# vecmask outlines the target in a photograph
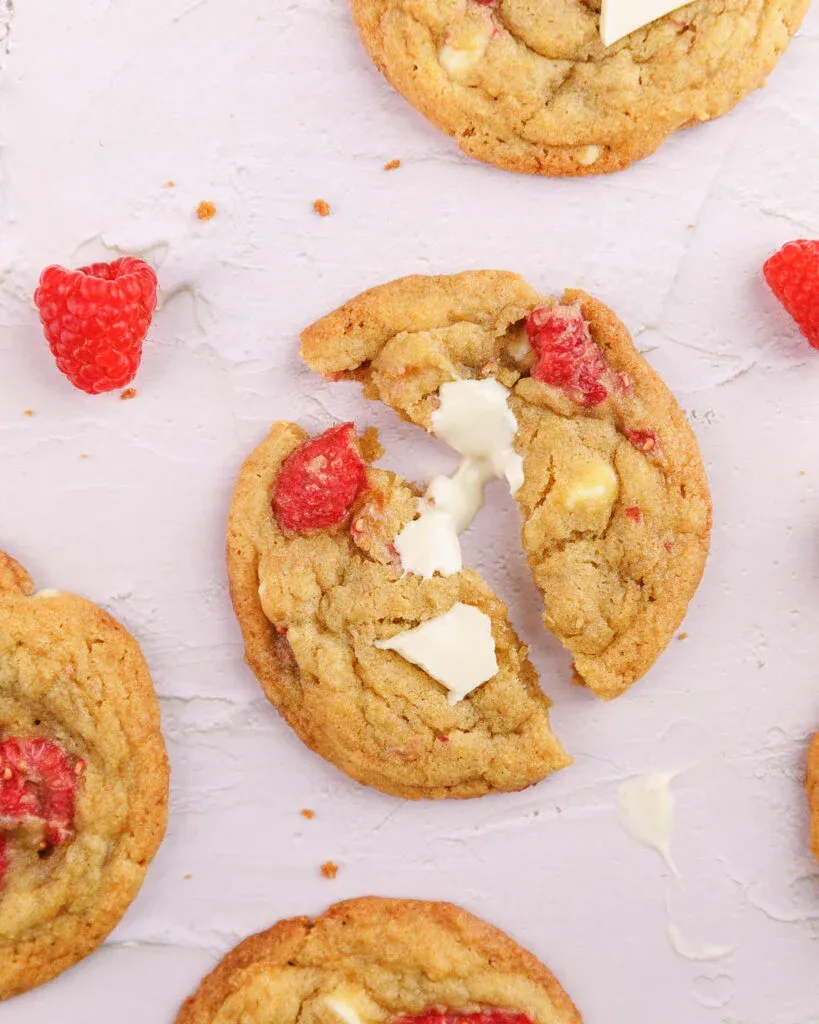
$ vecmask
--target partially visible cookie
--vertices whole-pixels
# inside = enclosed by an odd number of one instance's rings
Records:
[[[51,979],[93,951],[114,928],[134,898],[164,833],[167,813],[168,769],[155,694],[147,667],[135,640],[102,609],[73,594],[34,590],[30,577],[18,563],[0,552],[0,999],[8,998]]]
[[[600,0],[351,0],[360,37],[376,65],[397,90],[438,127],[455,138],[466,154],[509,170],[550,175],[586,175],[616,171],[653,152],[674,131],[724,114],[748,93],[763,84],[806,14],[810,0],[696,0],[606,48],[599,35]]]
[[[696,439],[674,397],[636,350],[626,328],[606,306],[581,291],[567,291],[560,300],[538,294],[516,274],[478,270],[451,276],[404,278],[367,291],[305,330],[301,340],[305,363],[328,378],[361,380],[367,397],[384,401],[404,418],[430,431],[444,386],[453,381],[495,380],[509,390],[509,407],[517,419],[516,450],[523,456],[524,482],[515,495],[523,516],[522,542],[533,576],[545,599],[544,623],[572,653],[578,678],[606,700],[619,695],[648,670],[673,636],[699,583],[709,548],[711,509],[707,481]]]
[[[381,453],[372,431],[357,440],[352,425],[339,426],[312,440],[295,424],[279,422],[242,466],[232,500],[228,533],[228,567],[232,600],[244,637],[247,660],[266,694],[304,743],[357,781],[405,798],[473,797],[496,791],[520,790],[570,762],[549,728],[549,701],[540,688],[526,649],[510,625],[506,607],[479,576],[467,569],[450,576],[427,579],[403,574],[393,542],[403,526],[415,516],[419,493],[396,474],[366,465]],[[480,611],[492,631],[498,672],[455,705],[446,689],[423,669],[377,644],[448,613],[457,604]],[[318,489],[302,474],[317,469],[323,474]],[[470,654],[465,636],[460,642],[465,657]]]
[[[315,921],[305,917],[282,921],[269,930],[250,937],[229,953],[182,1008],[175,1024],[463,1024],[582,1024],[580,1015],[553,975],[533,956],[501,932],[450,903],[364,898],[336,904]]]
[[[811,832],[810,836],[812,850],[817,859],[819,859],[819,732],[814,736],[809,750],[806,777],[806,784],[810,813]]]

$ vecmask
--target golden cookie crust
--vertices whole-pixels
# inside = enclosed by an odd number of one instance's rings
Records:
[[[514,356],[525,333],[521,324],[532,310],[557,300],[537,294],[519,275],[496,271],[472,271],[450,276],[406,278],[369,290],[303,331],[301,352],[308,366],[331,379],[357,379],[364,384],[365,396],[386,402],[404,418],[429,430],[440,384],[455,379],[492,376],[511,389],[510,406],[518,419],[517,450],[523,455],[526,480],[516,497],[524,518],[522,541],[535,581],[545,598],[544,623],[573,654],[576,677],[606,700],[618,696],[649,669],[673,636],[700,581],[709,549],[711,509],[707,480],[695,436],[673,395],[635,349],[627,329],[607,307],[582,291],[567,290],[560,301],[578,304],[610,368],[631,378],[634,396],[625,406],[612,399],[588,409],[528,375],[534,356]],[[562,503],[566,490],[589,463],[604,461],[616,472],[619,490],[616,500],[595,516],[568,514]],[[656,429],[659,443],[653,452],[638,451],[624,431]],[[639,508],[639,523],[627,518]]]
[[[549,729],[549,701],[540,688],[527,652],[509,623],[507,609],[480,577],[468,570],[446,578],[403,577],[389,556],[389,546],[404,524],[414,517],[417,492],[393,473],[368,468],[368,486],[352,514],[352,523],[373,523],[373,530],[358,546],[347,522],[341,529],[286,537],[272,514],[270,493],[283,461],[309,437],[297,425],[280,421],[246,460],[238,477],[229,515],[227,556],[231,598],[243,633],[247,661],[271,702],[308,747],[361,783],[404,798],[463,798],[524,788],[571,762]],[[458,600],[478,607],[491,618],[500,672],[457,706],[449,706],[445,689],[397,654],[375,648],[373,643],[449,610]],[[361,444],[369,458],[381,453],[373,437],[367,434]]]
[[[452,904],[367,897],[338,903],[314,921],[304,917],[280,922],[272,928],[249,938],[229,953],[182,1008],[175,1024],[301,1024],[340,1024],[337,1015],[322,1003],[325,997],[342,995],[353,1001],[367,1024],[388,1024],[389,1020],[437,1008],[466,1013],[488,1007],[527,1014],[534,1024],[581,1024],[581,1017],[559,983],[543,964],[503,933]]]
[[[0,552],[0,739],[16,736],[42,736],[59,744],[66,753],[87,763],[77,787],[73,839],[42,861],[33,853],[17,851],[0,889],[0,1001],[50,980],[93,951],[115,927],[138,892],[148,866],[161,841],[166,826],[169,774],[157,703],[149,671],[137,644],[127,631],[96,605],[69,593],[46,591],[36,594],[29,574],[9,556]]]
[[[673,131],[726,114],[748,92],[762,85],[803,20],[810,0],[697,0],[606,48],[599,36],[599,0],[351,0],[360,37],[376,65],[396,89],[435,125],[456,139],[466,154],[508,170],[558,176],[599,174],[619,170],[652,153]]]
[[[806,781],[806,786],[810,811],[811,847],[815,856],[819,861],[819,732],[813,738],[808,755]]]

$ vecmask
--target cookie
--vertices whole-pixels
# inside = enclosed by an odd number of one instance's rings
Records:
[[[318,919],[298,918],[282,921],[269,930],[250,937],[233,950],[202,983],[197,993],[184,1004],[175,1024],[250,1024],[276,1020],[280,1024],[439,1024],[582,1024],[580,1015],[553,975],[533,956],[501,932],[452,904],[364,897],[336,904]]]
[[[351,0],[358,31],[373,61],[395,88],[435,125],[456,139],[466,154],[508,170],[549,175],[585,175],[614,172],[651,153],[674,131],[724,114],[748,93],[763,84],[805,16],[810,0],[698,0],[605,47],[599,34],[600,0]]]
[[[806,784],[810,812],[811,830],[811,847],[815,856],[819,860],[819,732],[813,738],[809,751],[807,767]]]
[[[166,827],[169,770],[160,728],[158,707],[148,669],[135,640],[104,611],[80,597],[55,591],[36,592],[26,570],[6,555],[0,553],[0,1000],[45,983],[93,951],[116,925],[136,895]]]
[[[242,466],[231,503],[228,534],[228,567],[231,597],[243,633],[247,661],[269,699],[305,744],[359,782],[405,798],[473,797],[496,791],[520,790],[570,762],[549,728],[548,706],[524,646],[510,624],[505,606],[479,576],[467,569],[449,576],[428,579],[402,574],[393,541],[415,515],[419,492],[393,473],[367,465],[382,453],[372,430],[357,440],[352,424],[337,427],[312,440],[295,424],[278,422]],[[489,642],[494,641],[497,672],[461,700],[427,672],[385,646],[405,631],[440,619],[458,607],[485,623]],[[469,661],[471,644],[461,641],[458,660]],[[323,472],[318,487],[310,475],[317,467]]]
[[[709,547],[711,512],[708,486],[696,439],[674,397],[636,350],[626,328],[606,306],[581,291],[569,290],[558,300],[538,294],[514,273],[478,271],[443,277],[409,277],[369,290],[305,330],[301,340],[305,363],[331,380],[354,379],[363,383],[366,397],[383,401],[405,419],[431,431],[447,382],[493,379],[506,388],[517,425],[515,448],[523,456],[524,482],[515,495],[523,517],[522,541],[531,571],[545,602],[544,623],[573,655],[576,678],[606,700],[618,696],[649,669],[673,635],[701,578]]]

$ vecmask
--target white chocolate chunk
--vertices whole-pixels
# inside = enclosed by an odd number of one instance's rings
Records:
[[[466,78],[484,57],[493,32],[493,25],[488,18],[477,23],[469,22],[458,28],[440,48],[438,54],[439,63],[453,80],[460,81]]]
[[[450,691],[449,703],[454,705],[499,672],[490,618],[477,608],[458,602],[444,614],[386,640],[374,642],[379,649],[394,651],[423,670]]]
[[[576,475],[563,485],[561,499],[563,507],[568,511],[594,511],[612,506],[617,498],[619,487],[618,477],[609,463],[601,459],[590,462],[583,466]]]
[[[362,1019],[351,1001],[341,993],[324,998],[324,1004],[337,1015],[344,1024],[363,1024]]]
[[[34,598],[52,598],[60,596],[60,591],[53,589],[42,589],[35,592],[32,596]]]
[[[594,145],[588,145],[577,151],[575,159],[582,166],[591,166],[599,159],[602,154],[601,147]]]
[[[604,45],[608,47],[631,33],[684,6],[675,0],[602,0],[600,23],[600,32]]]

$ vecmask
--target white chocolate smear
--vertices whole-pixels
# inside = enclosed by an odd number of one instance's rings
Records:
[[[375,642],[376,648],[394,651],[423,670],[450,691],[449,704],[456,704],[495,675],[498,669],[490,618],[477,608],[458,602],[447,612],[389,639]]]
[[[657,851],[674,874],[680,876],[673,860],[670,847],[674,813],[674,803],[670,788],[671,781],[679,775],[680,771],[652,773],[627,780],[621,784],[618,790],[618,807],[623,828],[638,842]]]
[[[484,380],[464,380],[444,383],[439,390],[440,405],[432,417],[432,430],[463,457],[459,469],[452,477],[440,476],[433,479],[419,505],[420,517],[407,525],[396,538],[395,545],[404,571],[430,578],[436,571],[446,576],[461,571],[462,559],[458,535],[468,527],[483,504],[485,484],[495,478],[506,479],[513,495],[523,483],[523,459],[513,448],[518,423],[508,404],[509,390],[490,377]]]
[[[608,47],[635,31],[678,9],[682,6],[677,0],[602,0],[600,23],[600,32],[603,43]]]
[[[696,962],[707,962],[721,959],[734,952],[734,948],[730,946],[724,946],[706,942],[697,944],[687,939],[681,932],[677,925],[669,921],[667,927],[667,933],[672,947],[677,954],[686,959]]]

